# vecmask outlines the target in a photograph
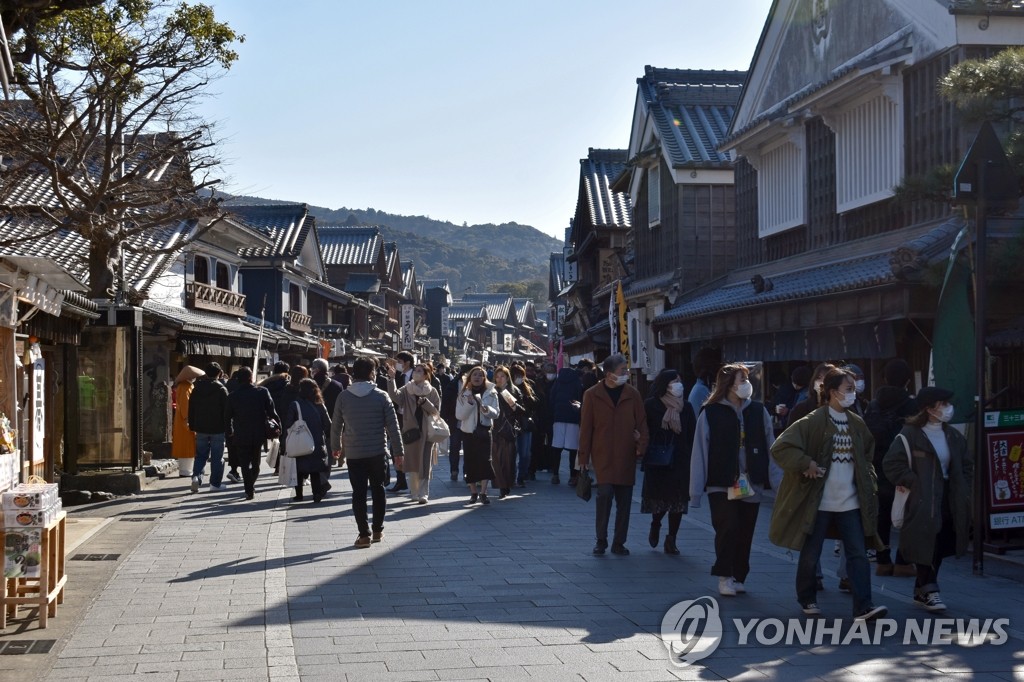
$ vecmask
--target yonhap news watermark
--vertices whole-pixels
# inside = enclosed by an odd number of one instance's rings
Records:
[[[1008,640],[1009,618],[911,618],[901,621],[889,617],[871,621],[817,618],[795,618],[735,618],[730,620],[740,646],[810,646],[877,645],[897,643],[928,646],[953,645],[972,647],[984,645],[999,646]],[[717,599],[708,596],[676,603],[664,616],[661,626],[661,638],[673,665],[686,667],[710,656],[722,642],[726,630]]]

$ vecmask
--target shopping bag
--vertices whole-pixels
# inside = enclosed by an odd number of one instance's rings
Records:
[[[287,457],[295,458],[313,453],[315,450],[315,443],[312,435],[306,423],[302,418],[301,410],[298,403],[293,403],[297,412],[297,420],[288,428],[285,447],[285,453]]]
[[[426,431],[428,441],[432,443],[439,443],[450,437],[450,431],[446,422],[438,415],[431,415],[426,421]]]
[[[893,527],[897,529],[901,529],[903,525],[904,521],[906,506],[910,493],[909,489],[903,488],[903,490],[897,488],[894,498],[891,511],[891,522]],[[908,460],[908,465],[912,468],[912,458],[909,444],[906,438],[903,434],[898,434],[898,438],[902,441]]]

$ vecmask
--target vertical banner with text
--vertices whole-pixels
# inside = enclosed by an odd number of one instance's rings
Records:
[[[414,349],[415,327],[415,306],[410,304],[402,304],[401,309],[401,349],[410,351]]]

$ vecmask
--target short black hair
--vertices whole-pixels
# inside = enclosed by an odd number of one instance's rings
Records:
[[[274,363],[273,368],[273,374],[284,374],[289,373],[290,367],[289,363],[280,361]]]
[[[404,361],[402,362],[407,362],[411,363],[414,362],[414,358],[412,354],[406,351],[401,351],[395,355],[395,358]]]
[[[368,381],[373,379],[376,373],[377,366],[377,362],[374,358],[360,357],[355,360],[352,367],[352,378],[356,381]]]
[[[233,377],[243,384],[252,384],[253,378],[253,373],[251,367],[244,366],[235,371]]]
[[[204,370],[206,377],[214,380],[220,377],[223,373],[221,366],[216,362],[210,362],[205,366]]]

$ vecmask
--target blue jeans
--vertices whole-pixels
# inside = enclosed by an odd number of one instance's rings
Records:
[[[518,457],[517,470],[517,481],[525,481],[528,477],[530,466],[532,451],[532,441],[533,433],[528,431],[523,430],[517,435],[516,442],[516,449]]]
[[[222,483],[223,471],[223,458],[225,446],[225,433],[216,434],[196,433],[196,453],[194,461],[193,475],[201,481],[208,458],[211,466],[211,472],[210,485],[219,487]]]
[[[798,601],[803,604],[816,602],[816,566],[819,562],[823,544],[830,525],[834,523],[839,533],[845,548],[847,573],[850,581],[853,600],[853,611],[855,616],[872,607],[872,600],[869,563],[866,554],[864,533],[860,508],[844,512],[830,512],[818,511],[813,531],[807,537],[799,556],[796,580],[796,586]]]

